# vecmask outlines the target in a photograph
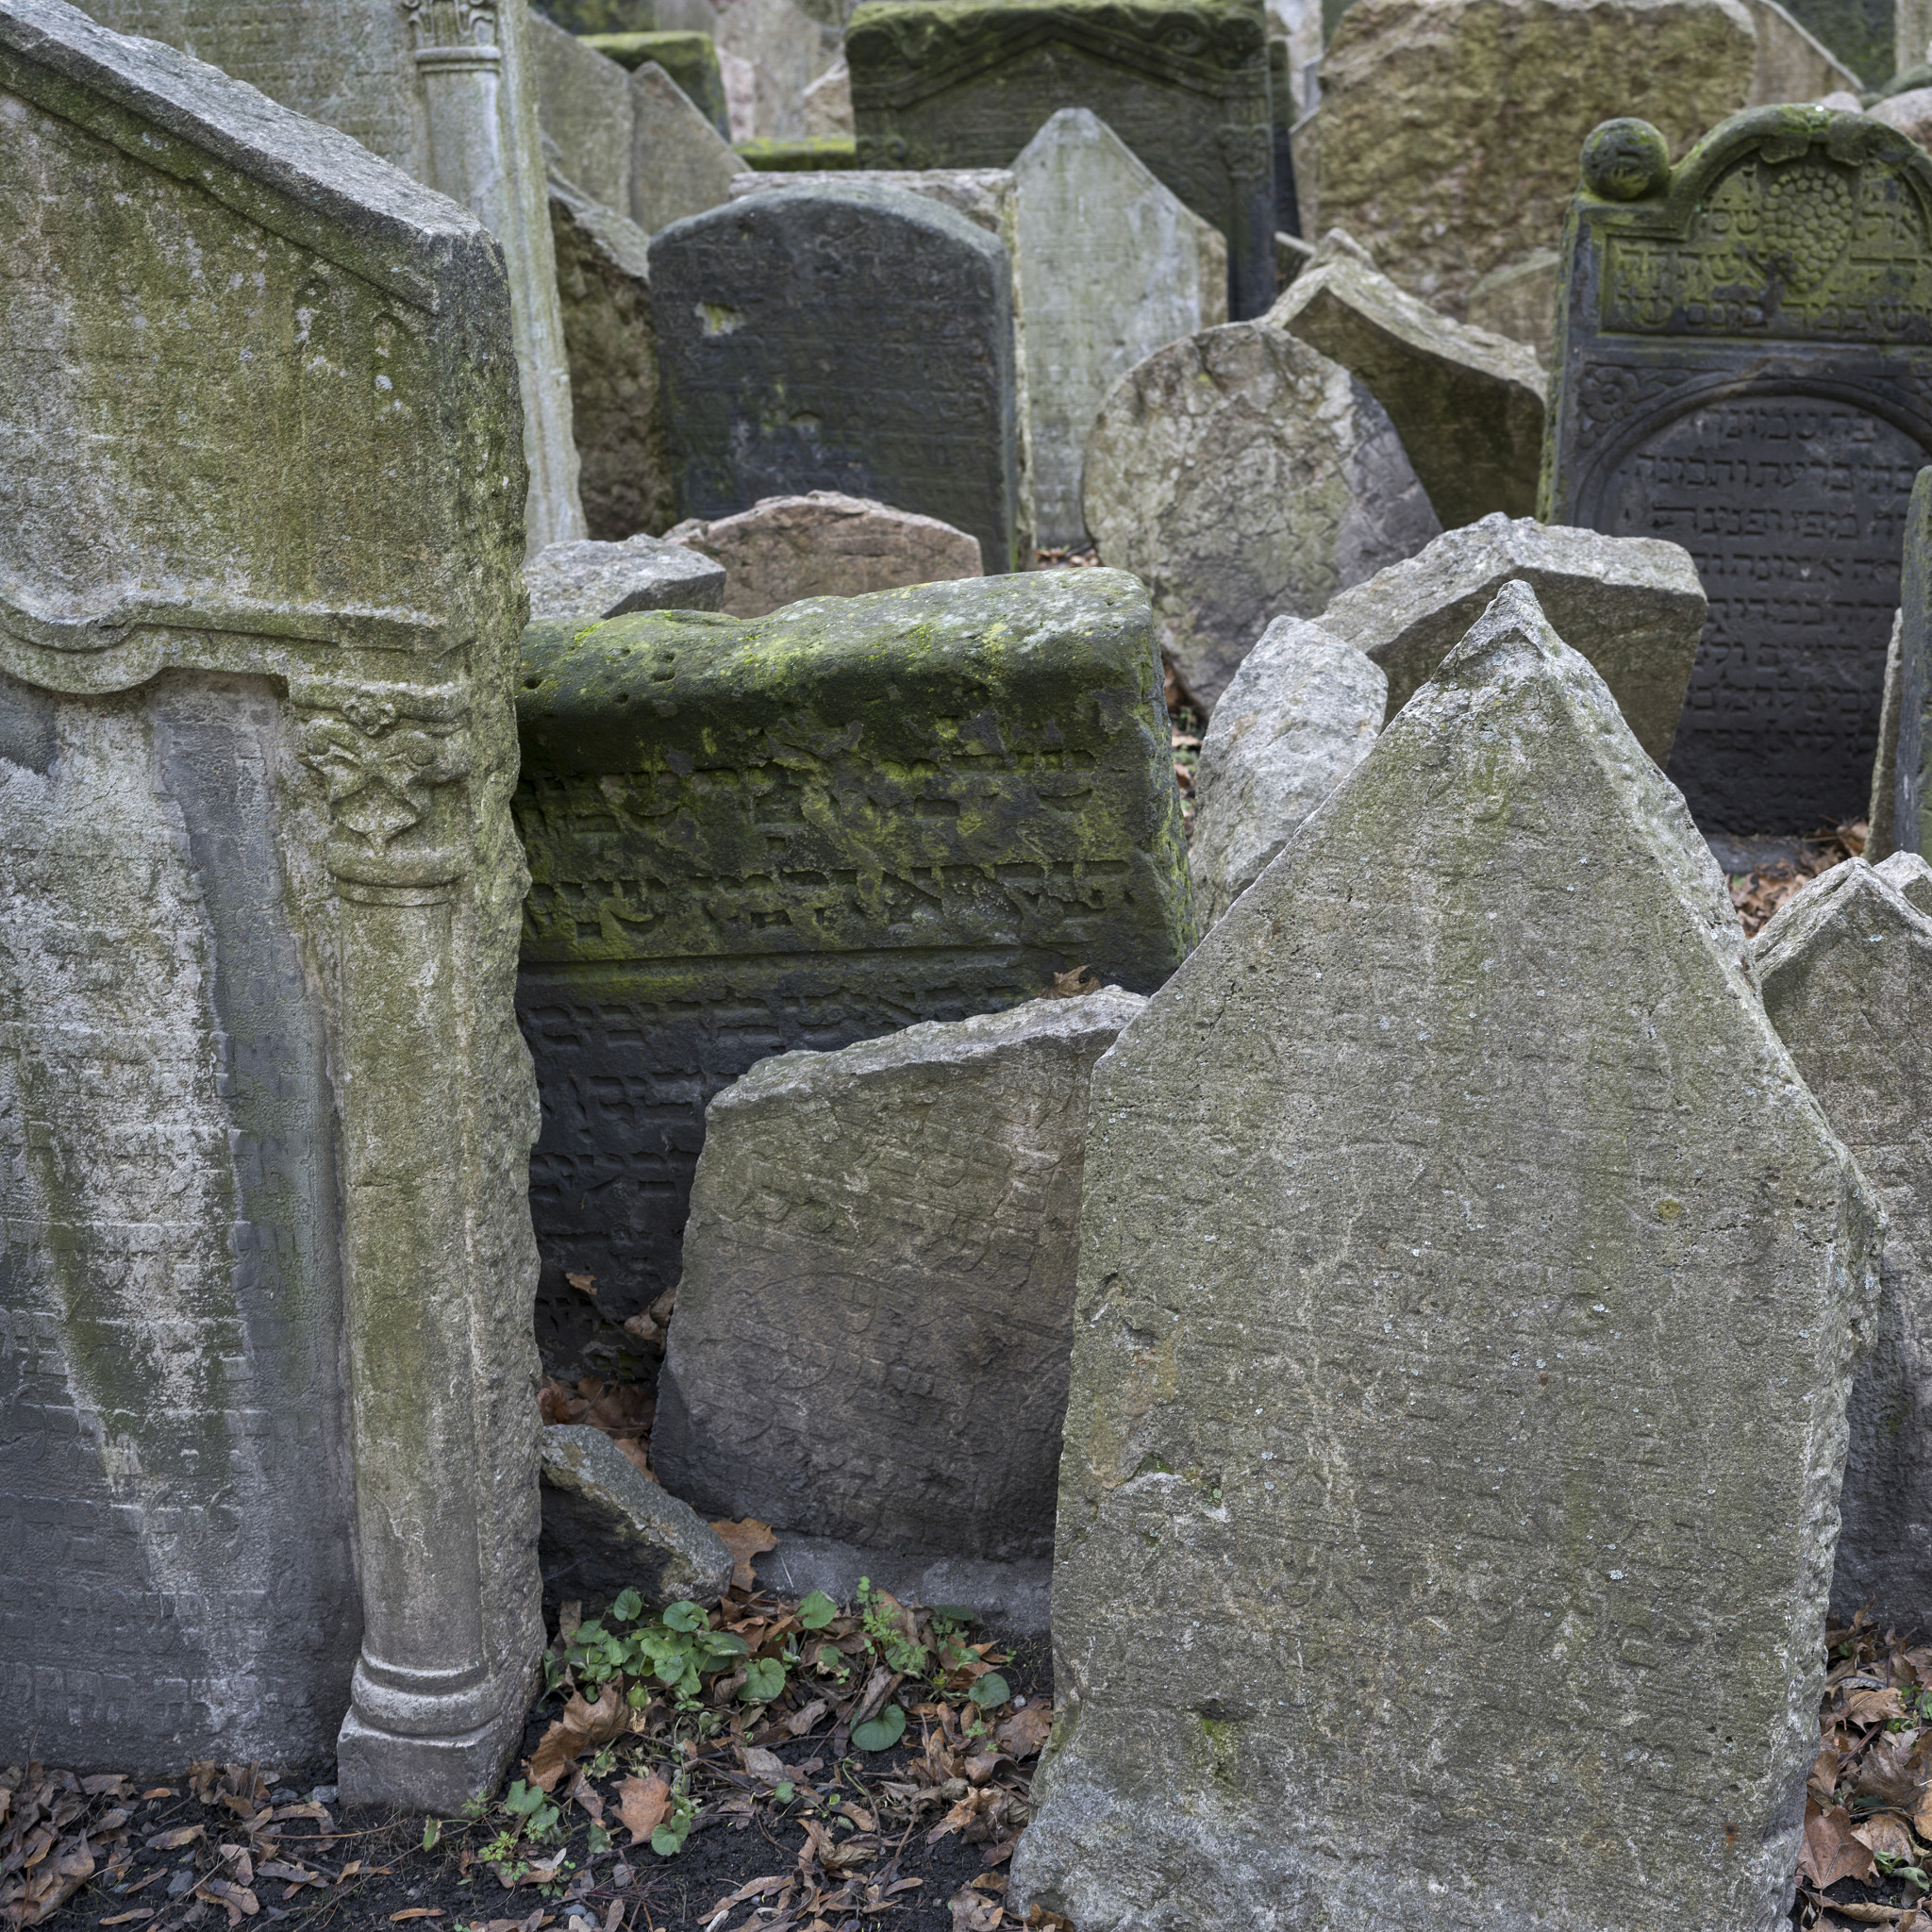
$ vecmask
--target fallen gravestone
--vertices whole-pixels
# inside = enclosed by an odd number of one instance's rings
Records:
[[[1441,529],[1386,413],[1358,380],[1296,339],[1259,322],[1230,324],[1168,345],[1134,368],[1108,395],[1089,442],[1084,464],[1083,514],[1105,564],[1135,573],[1153,587],[1160,641],[1191,699],[1210,708],[1258,633],[1276,615],[1316,616],[1339,591],[1423,548]]]
[[[711,519],[747,508],[763,497],[830,488],[940,519],[977,538],[987,569],[1006,572],[1020,567],[1011,276],[1008,249],[951,209],[901,189],[858,183],[775,189],[674,225],[652,238],[651,273],[677,505],[683,515]]]
[[[89,0],[88,14],[114,31],[157,39],[210,62],[282,105],[348,134],[382,158],[467,208],[499,240],[508,270],[524,416],[527,539],[532,547],[584,535],[569,387],[529,48],[530,17],[525,8],[368,0],[276,0],[269,8],[228,4],[228,0]]]
[[[1334,34],[1321,65],[1319,208],[1323,226],[1341,225],[1362,242],[1401,285],[1459,320],[1472,286],[1488,272],[1558,242],[1575,175],[1574,156],[1591,128],[1614,115],[1640,114],[1661,128],[1674,152],[1749,101],[1757,46],[1749,13],[1734,0],[1665,0],[1633,8],[1617,0],[1353,0]]]
[[[1486,274],[1470,289],[1466,316],[1471,325],[1531,346],[1544,369],[1553,360],[1557,306],[1560,275],[1560,257],[1554,248],[1541,248]]]
[[[575,1600],[588,1617],[601,1613],[627,1589],[635,1589],[650,1609],[685,1600],[709,1606],[730,1587],[734,1559],[717,1534],[693,1509],[642,1472],[605,1432],[584,1424],[554,1424],[543,1428],[541,1440],[541,1531],[539,1548],[546,1607]]]
[[[621,541],[580,541],[548,547],[526,566],[532,623],[593,624],[639,610],[670,608],[717,610],[727,588],[724,568],[683,544],[641,534]]]
[[[804,103],[806,89],[833,63],[837,42],[828,48],[819,24],[791,0],[722,0],[716,40],[721,56],[734,56],[749,65],[753,81],[752,108],[748,126],[733,125],[733,138],[792,139],[806,135]]]
[[[0,0],[0,186],[9,272],[0,282],[0,427],[12,509],[0,533],[0,1332],[17,1340],[0,1357],[0,1758],[159,1774],[198,1758],[338,1763],[342,1799],[448,1813],[491,1790],[520,1733],[541,1651],[525,1166],[536,1101],[510,1003],[523,867],[507,808],[516,760],[511,700],[525,502],[511,311],[498,244],[475,219],[343,137],[173,49],[108,32],[59,0]]]
[[[765,1060],[709,1103],[651,1450],[667,1485],[709,1511],[901,1554],[1008,1561],[1050,1556],[1073,1314],[1082,1157],[1091,1066],[1146,1003],[1114,987],[1081,998],[1036,1000],[1006,1012],[910,1027],[835,1053],[791,1053]]]
[[[631,219],[648,236],[677,221],[719,206],[729,198],[732,179],[742,165],[737,154],[661,67],[646,62],[633,75],[632,102],[635,152],[630,208]]]
[[[1932,158],[1867,116],[1787,107],[1740,115],[1713,132],[1674,172],[1656,131],[1627,121],[1598,129],[1584,152],[1584,186],[1574,202],[1542,516],[1612,534],[1669,537],[1691,552],[1710,600],[1710,614],[1669,770],[1703,826],[1740,834],[1810,829],[1860,814],[1866,803],[1907,502],[1915,474],[1932,456]]]
[[[667,541],[723,567],[723,602],[712,606],[737,617],[759,617],[809,597],[856,595],[908,586],[982,575],[977,540],[938,521],[829,491],[801,496],[768,498],[736,516],[709,523],[691,519],[670,531]]]
[[[1101,404],[1116,380],[1155,349],[1227,321],[1225,242],[1218,229],[1195,214],[1154,176],[1108,126],[1086,108],[1056,112],[1013,162],[1019,214],[1018,274],[1022,291],[1031,425],[1030,445],[1037,542],[1052,546],[1080,546],[1088,537],[1079,503],[1084,446]]]
[[[1388,672],[1390,717],[1409,701],[1503,587],[1513,579],[1529,584],[1559,634],[1587,658],[1605,681],[1636,737],[1658,765],[1667,762],[1707,607],[1690,556],[1676,544],[1647,539],[1618,538],[1495,515],[1438,538],[1418,555],[1340,594],[1320,616],[1322,625],[1369,656]]]
[[[1265,318],[1358,376],[1388,413],[1438,517],[1446,528],[1468,525],[1490,513],[1527,517],[1535,508],[1544,429],[1543,375],[1533,353],[1519,343],[1442,316],[1363,262],[1338,254],[1302,271]]]
[[[575,190],[594,203],[625,214],[630,208],[633,139],[630,76],[619,65],[533,10],[527,20],[529,55],[536,86],[540,127],[554,164]]]
[[[514,807],[532,867],[519,996],[545,1108],[531,1185],[545,1267],[541,1319],[558,1337],[589,1318],[565,1272],[592,1276],[600,1313],[622,1323],[677,1283],[679,1240],[708,1100],[772,1053],[833,1048],[927,1019],[954,1020],[1019,1004],[1078,966],[1139,991],[1152,991],[1185,956],[1193,937],[1180,815],[1145,590],[1119,573],[1091,570],[1010,575],[796,605],[760,621],[672,612],[625,617],[578,636],[568,626],[533,625],[525,635],[520,719],[524,764]]]
[[[1920,469],[1908,496],[1901,571],[1899,600],[1888,658],[1897,655],[1896,694],[1888,729],[1882,729],[1874,770],[1890,763],[1894,776],[1889,828],[1891,849],[1924,853],[1932,845],[1926,820],[1932,806],[1932,735],[1926,714],[1932,709],[1932,469]]]
[[[573,430],[579,459],[580,496],[591,539],[614,542],[641,530],[663,530],[673,520],[670,458],[660,400],[648,275],[648,236],[622,214],[590,201],[554,176],[549,192],[558,291],[573,393]]]
[[[1199,0],[1182,18],[1151,0],[875,0],[854,12],[844,36],[860,165],[865,168],[1008,168],[1058,108],[1090,108],[1189,208],[1221,230],[1228,246],[1228,312],[1239,319],[1261,315],[1274,298],[1273,145],[1263,10],[1259,0]]]
[[[1284,616],[1274,621],[1238,667],[1204,734],[1195,778],[1195,816],[1189,845],[1195,907],[1204,930],[1217,922],[1281,851],[1304,821],[1367,753],[1384,724],[1388,678],[1380,667],[1355,646],[1307,621]]]
[[[1841,1522],[1830,1598],[1838,1622],[1867,1607],[1880,1627],[1922,1628],[1932,1588],[1932,922],[1901,888],[1932,888],[1932,867],[1912,852],[1874,868],[1857,858],[1840,865],[1787,901],[1757,937],[1754,951],[1767,1012],[1826,1118],[1851,1151],[1889,1218],[1875,1345],[1860,1366],[1849,1408],[1850,1446],[1840,1504]]]
[[[1574,1932],[1781,1925],[1790,1897],[1824,1672],[1821,1642],[1856,1341],[1875,1306],[1879,1211],[1762,1012],[1724,882],[1678,796],[1645,758],[1599,679],[1512,584],[1324,806],[1103,1059],[1093,1078],[1053,1601],[1058,1710],[1007,1898],[1016,1920],[1037,1902],[1086,1924],[1518,1926]]]
[[[663,72],[701,113],[720,138],[729,141],[730,127],[718,50],[710,30],[702,32],[687,31],[616,33],[586,37],[588,45],[634,74],[652,64]]]

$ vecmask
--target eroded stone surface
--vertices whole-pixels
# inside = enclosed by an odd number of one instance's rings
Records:
[[[1512,585],[1256,887],[1237,904],[1095,1070],[1053,1599],[1058,1714],[1008,1897],[1124,1932],[1376,1924],[1477,1932],[1523,1921],[1520,1871],[1535,1869],[1539,1924],[1573,1932],[1672,1924],[1770,1932],[1783,1924],[1801,1832],[1855,1345],[1876,1294],[1877,1207],[1764,1015],[1724,883],[1679,799],[1632,738],[1601,681]]]
[[[716,39],[720,53],[745,61],[753,72],[753,95],[748,125],[733,125],[733,139],[797,138],[806,134],[805,95],[809,85],[828,69],[834,57],[817,22],[791,0],[722,0]]]
[[[557,166],[574,187],[592,202],[624,214],[630,208],[633,142],[630,79],[623,68],[582,41],[533,11],[528,19],[529,45],[537,92],[540,127]]]
[[[1007,1012],[919,1025],[832,1054],[791,1053],[764,1061],[709,1103],[651,1450],[665,1482],[708,1510],[884,1549],[993,1560],[1035,1559],[1050,1553],[1073,1308],[1081,1170],[1091,1065],[1146,1003],[1114,987],[1084,997],[1034,1001]],[[985,1426],[997,1390],[998,1425]]]
[[[742,164],[727,142],[659,64],[649,60],[633,72],[632,106],[635,149],[630,208],[633,222],[649,236],[679,220],[716,207],[729,198],[732,179]]]
[[[1466,316],[1472,325],[1530,346],[1545,369],[1553,358],[1560,258],[1555,248],[1541,248],[1486,274],[1470,290]]]
[[[1106,564],[1135,573],[1153,588],[1160,641],[1192,697],[1211,707],[1260,630],[1276,615],[1316,616],[1340,591],[1420,550],[1441,528],[1387,414],[1359,381],[1304,343],[1261,323],[1235,323],[1169,344],[1135,367],[1107,397],[1087,447],[1083,489],[1084,517]]]
[[[806,89],[803,99],[804,132],[807,137],[854,137],[855,129],[848,68],[842,57]]]
[[[684,544],[640,534],[619,542],[586,541],[548,547],[526,565],[531,622],[595,623],[635,611],[652,609],[719,609],[726,587],[723,566]]]
[[[1189,846],[1197,911],[1204,926],[1213,924],[1282,849],[1307,817],[1368,752],[1384,723],[1388,678],[1379,665],[1354,645],[1305,620],[1274,619],[1237,669],[1204,735],[1195,779],[1196,812]]]

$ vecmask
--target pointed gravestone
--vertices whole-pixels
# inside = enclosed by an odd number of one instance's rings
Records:
[[[1928,730],[1928,710],[1932,710],[1932,468],[1924,468],[1914,478],[1907,516],[1898,607],[1888,660],[1876,771],[1890,765],[1892,780],[1889,830],[1891,849],[1924,853],[1932,841],[1926,820],[1932,806],[1932,730]]]
[[[1875,1347],[1859,1368],[1849,1413],[1850,1442],[1832,1595],[1833,1611],[1844,1622],[1869,1602],[1879,1624],[1922,1630],[1932,1600],[1932,922],[1922,908],[1932,876],[1924,858],[1898,853],[1877,868],[1857,858],[1834,869],[1789,901],[1757,937],[1756,955],[1767,1011],[1826,1116],[1856,1158],[1890,1218]]]
[[[1876,1207],[1763,1014],[1724,886],[1680,800],[1643,754],[1593,671],[1555,636],[1526,587],[1513,584],[1098,1066],[1093,1084],[1053,1603],[1059,1713],[1008,1894],[1091,1924],[1472,1926],[1534,1923],[1554,1932],[1632,1932],[1659,1924],[1771,1928],[1790,1900],[1822,1673],[1820,1643],[1855,1341],[1876,1294]]]

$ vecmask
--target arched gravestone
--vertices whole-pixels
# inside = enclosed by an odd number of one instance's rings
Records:
[[[342,1797],[448,1811],[491,1787],[518,1737],[541,1644],[525,1168],[535,1101],[511,1005],[523,865],[507,809],[517,758],[511,703],[525,485],[510,309],[498,246],[476,221],[343,137],[167,47],[109,33],[60,0],[0,0],[0,1757],[159,1773],[195,1757],[298,1763],[336,1752]]]
[[[1903,136],[1863,116],[1811,108],[1770,108],[1728,119],[1672,171],[1656,130],[1640,122],[1608,123],[1591,137],[1566,231],[1567,294],[1559,323],[1541,513],[1549,522],[1677,541],[1696,558],[1711,611],[1669,767],[1703,826],[1737,832],[1805,829],[1862,811],[1876,736],[1884,665],[1912,478],[1932,453],[1932,159]]]
[[[860,183],[773,190],[673,224],[653,238],[648,260],[678,514],[711,519],[749,508],[762,498],[829,489],[938,518],[978,538],[988,573],[1018,570],[1018,464],[1011,262],[1005,244],[953,209],[900,188]]]
[[[1058,108],[1086,107],[1109,126],[1153,174],[1228,241],[1229,314],[1238,321],[1264,314],[1275,295],[1274,146],[1262,0],[1200,0],[1185,7],[1149,0],[875,0],[855,11],[845,36],[860,167],[894,169],[1009,167]]]

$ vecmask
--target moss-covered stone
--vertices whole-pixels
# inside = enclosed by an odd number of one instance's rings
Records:
[[[861,166],[855,141],[848,137],[832,135],[751,139],[735,143],[736,151],[747,167],[760,172],[799,173],[832,170],[852,171]]]
[[[728,138],[729,126],[725,95],[715,42],[709,34],[692,31],[600,33],[583,36],[587,44],[633,73],[647,63],[656,62],[687,95],[723,137]]]

